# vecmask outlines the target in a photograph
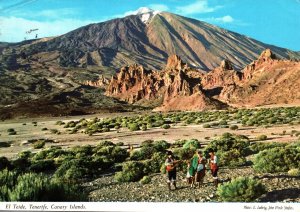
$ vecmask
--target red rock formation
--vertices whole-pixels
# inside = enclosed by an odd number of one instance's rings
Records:
[[[203,76],[201,83],[204,89],[210,89],[218,87],[223,87],[227,85],[235,84],[240,81],[241,75],[241,73],[234,70],[232,65],[230,61],[226,60],[223,60],[220,66]]]
[[[300,102],[300,92],[298,92],[300,85],[300,62],[276,59],[276,57],[271,51],[266,49],[257,60],[246,66],[242,73],[234,70],[231,64],[228,60],[224,60],[219,67],[206,74],[189,67],[176,55],[169,57],[166,68],[160,72],[146,70],[141,66],[135,65],[122,68],[117,76],[112,78],[107,88],[106,94],[126,101],[132,103],[145,104],[145,101],[158,103],[156,110],[164,111],[177,110],[193,110],[216,109],[223,108],[227,105],[238,106],[252,106],[270,104]]]
[[[144,70],[144,67],[135,65],[127,67],[121,69],[117,77],[113,77],[106,91],[107,95],[112,96],[131,103],[137,103],[141,100],[156,100],[162,97],[163,102],[161,107],[157,108],[159,110],[184,110],[189,109],[198,110],[219,107],[219,103],[214,100],[210,100],[210,98],[205,96],[200,85],[202,73],[196,70],[191,69],[185,64],[181,60],[177,55],[174,55],[169,57],[166,68],[167,69],[160,72]],[[186,101],[191,102],[186,106]]]

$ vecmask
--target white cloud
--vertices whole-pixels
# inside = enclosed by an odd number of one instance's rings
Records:
[[[210,7],[208,4],[208,0],[197,0],[193,3],[185,6],[176,7],[176,12],[179,14],[184,15],[197,14],[204,13],[208,13],[213,12],[222,7],[222,6],[217,5],[219,6]]]
[[[30,20],[27,19],[14,17],[0,17],[1,23],[1,28],[0,41],[13,42],[23,41],[26,36],[28,40],[29,39],[33,39],[37,33],[39,38],[46,37],[55,36],[63,34],[80,27],[92,23],[98,22],[100,21],[84,20],[68,19],[64,19],[52,21],[43,22]],[[39,30],[28,35],[26,32],[31,29],[37,29]]]
[[[251,25],[251,24],[243,22],[243,21],[236,19],[235,19],[231,16],[229,15],[225,15],[227,16],[219,17],[214,17],[204,18],[200,18],[200,20],[213,24],[229,24],[239,26],[247,26]]]
[[[213,19],[217,22],[226,23],[230,23],[234,22],[234,19],[229,15],[228,15],[218,18]]]

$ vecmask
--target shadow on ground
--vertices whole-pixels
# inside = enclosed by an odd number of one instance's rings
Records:
[[[279,202],[284,200],[291,201],[296,200],[294,199],[300,198],[300,188],[289,188],[287,189],[275,190],[268,193],[262,197],[260,199],[261,202]]]

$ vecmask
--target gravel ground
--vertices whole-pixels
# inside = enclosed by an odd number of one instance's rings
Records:
[[[161,174],[151,175],[151,183],[144,185],[138,182],[122,183],[118,183],[114,180],[114,176],[105,176],[85,184],[86,189],[89,191],[89,195],[90,201],[94,201],[109,202],[113,201],[124,202],[216,202],[220,201],[216,193],[216,188],[213,184],[211,175],[207,171],[204,181],[203,187],[199,188],[192,188],[188,186],[185,180],[185,174],[179,171],[178,175],[177,190],[168,191],[166,181],[165,175]],[[219,169],[219,176],[221,183],[240,176],[254,176],[260,179],[266,187],[268,191],[268,193],[257,200],[257,202],[300,202],[300,178],[287,176],[285,173],[275,174],[265,174],[263,175],[255,173],[251,167],[246,167],[239,169]]]

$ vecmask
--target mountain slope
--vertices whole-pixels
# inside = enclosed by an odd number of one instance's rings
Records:
[[[142,13],[100,23],[87,25],[63,35],[47,40],[21,46],[16,50],[35,60],[23,61],[21,62],[31,65],[31,63],[43,62],[47,65],[56,65],[66,67],[97,67],[101,70],[111,70],[135,63],[140,64],[148,68],[158,70],[162,68],[166,61],[169,55],[177,54],[192,67],[207,71],[212,69],[218,66],[222,60],[229,59],[233,64],[236,69],[241,69],[256,58],[264,49],[269,48],[280,58],[291,58],[300,59],[300,52],[294,52],[287,49],[269,45],[239,34],[196,20],[165,12],[158,13],[154,11],[146,11],[146,13]],[[50,60],[46,58],[53,58]]]

